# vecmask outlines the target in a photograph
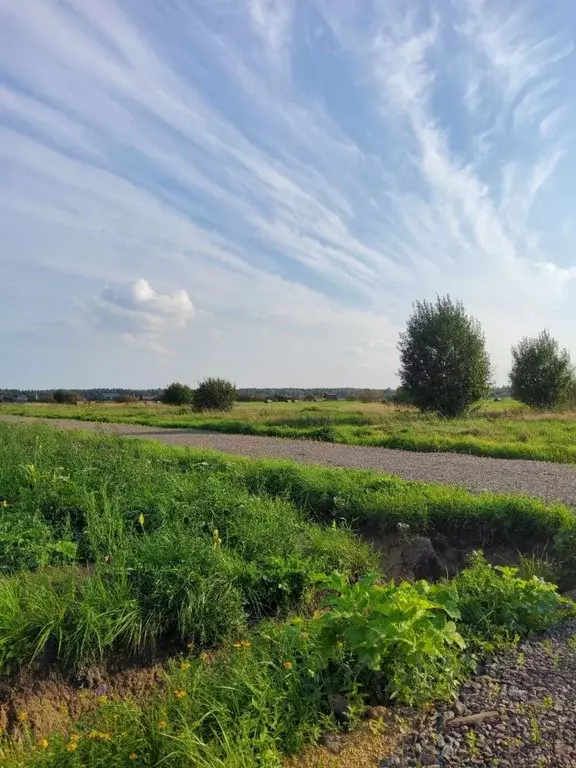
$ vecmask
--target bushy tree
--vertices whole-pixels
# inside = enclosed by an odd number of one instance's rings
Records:
[[[53,398],[56,403],[61,404],[72,404],[76,405],[80,399],[79,393],[72,391],[62,389],[58,389],[53,392]]]
[[[193,393],[193,398],[192,403],[195,410],[220,410],[225,411],[231,409],[237,397],[237,391],[234,384],[226,380],[219,378],[208,378],[200,383],[198,387]]]
[[[462,303],[452,301],[451,296],[437,297],[436,302],[419,301],[415,303],[405,331],[400,337],[398,346],[401,360],[400,377],[402,386],[411,402],[423,411],[435,411],[445,416],[455,417],[463,414],[478,400],[488,396],[491,371],[489,357],[485,348],[485,339],[479,323],[475,318],[468,316]]]
[[[188,386],[179,382],[173,382],[163,391],[161,398],[162,402],[169,405],[186,405],[192,403],[193,392],[192,389]]]
[[[513,397],[531,406],[539,408],[554,408],[569,398],[574,390],[574,372],[568,351],[560,348],[558,342],[545,330],[536,337],[522,339],[512,350],[512,368],[510,373],[511,393]]]

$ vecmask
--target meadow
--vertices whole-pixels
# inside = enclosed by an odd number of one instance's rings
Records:
[[[11,680],[57,672],[75,695],[88,697],[93,706],[52,733],[22,710],[7,707],[0,753],[4,766],[186,766],[238,768],[274,767],[325,731],[343,726],[331,701],[344,695],[352,723],[370,699],[419,705],[430,699],[449,697],[480,656],[503,644],[548,626],[573,610],[552,585],[535,578],[533,553],[546,554],[548,572],[568,587],[576,571],[576,516],[569,508],[511,495],[471,494],[461,489],[410,482],[365,471],[305,467],[289,462],[237,459],[210,452],[170,447],[148,441],[0,423],[0,675]],[[485,545],[506,544],[527,554],[525,571],[492,568],[480,555],[450,581],[392,583],[379,571],[379,554],[365,539],[396,535],[400,531]],[[93,671],[120,663],[140,669],[162,661],[162,683],[138,697],[110,695],[87,683]]]
[[[56,418],[60,417],[91,421],[106,421],[171,428],[193,428],[220,432],[308,439],[356,445],[366,445],[417,451],[445,451],[500,458],[532,459],[545,461],[576,463],[576,412],[537,412],[512,400],[485,402],[465,418],[447,419],[431,414],[423,414],[412,408],[379,403],[328,402],[306,403],[237,403],[229,413],[193,412],[189,407],[175,407],[157,404],[88,404],[84,405],[6,404],[0,406],[0,413]]]

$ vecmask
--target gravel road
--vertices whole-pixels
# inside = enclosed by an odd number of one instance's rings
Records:
[[[409,479],[462,486],[472,491],[486,490],[529,494],[550,501],[561,501],[576,507],[576,465],[562,464],[524,460],[509,460],[477,457],[454,453],[421,453],[374,447],[352,446],[313,441],[216,433],[182,429],[165,429],[134,425],[86,422],[62,419],[46,419],[1,415],[2,421],[35,423],[42,422],[58,428],[99,431],[143,438],[152,438],[170,444],[212,449],[223,452],[248,457],[290,459],[301,463],[327,466],[371,469]]]
[[[574,768],[576,763],[576,622],[572,621],[550,631],[544,636],[492,657],[483,673],[463,685],[457,702],[440,706],[408,718],[410,735],[392,757],[385,758],[380,764],[382,768],[466,768],[473,766],[489,768]]]

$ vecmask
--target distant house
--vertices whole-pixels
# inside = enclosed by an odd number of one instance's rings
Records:
[[[337,394],[325,393],[324,395],[324,399],[330,401],[335,401],[339,400],[339,398]]]

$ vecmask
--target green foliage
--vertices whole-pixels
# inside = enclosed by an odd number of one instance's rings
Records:
[[[518,576],[518,569],[510,567],[492,567],[479,551],[472,556],[469,567],[463,571],[452,581],[459,594],[459,604],[462,621],[467,628],[468,633],[484,642],[494,644],[500,641],[508,642],[518,637],[545,630],[558,620],[562,613],[571,609],[567,601],[563,600],[557,592],[557,587],[538,578],[523,579]]]
[[[57,658],[71,668],[121,652],[127,656],[150,654],[161,642],[180,643],[192,642],[206,648],[242,631],[246,624],[265,615],[279,615],[298,606],[307,597],[315,570],[339,568],[351,574],[375,567],[375,558],[368,547],[343,530],[320,527],[288,501],[250,493],[231,463],[203,460],[207,454],[168,450],[160,445],[2,424],[0,428],[0,571],[8,577],[0,580],[0,601],[12,607],[0,620],[0,665],[27,664],[42,654],[38,638],[58,646]],[[79,583],[67,579],[64,594],[57,571],[46,570],[20,575],[18,571],[77,562]]]
[[[426,582],[378,584],[376,575],[367,576],[350,585],[347,579],[340,574],[333,574],[330,578],[319,578],[320,586],[332,592],[324,601],[324,607],[330,609],[320,617],[320,639],[330,657],[340,658],[349,652],[354,669],[353,676],[363,680],[372,688],[382,688],[389,698],[410,704],[423,703],[431,698],[446,698],[451,695],[461,681],[464,668],[461,656],[465,644],[455,625],[459,617],[457,592],[448,585],[430,585]],[[377,674],[366,675],[367,671]]]
[[[564,403],[574,386],[574,372],[567,349],[560,349],[557,341],[551,337],[548,331],[544,330],[539,336],[532,338],[524,338],[512,350],[512,368],[510,374],[510,381],[513,396],[522,402],[537,408],[555,408]]]
[[[162,394],[162,402],[168,405],[175,405],[179,406],[191,404],[192,403],[193,393],[192,389],[188,386],[179,382],[173,382],[166,388]]]
[[[58,389],[53,392],[53,400],[58,404],[68,404],[75,405],[81,399],[79,394],[76,392],[62,389]]]
[[[201,411],[206,410],[227,411],[232,408],[237,397],[237,391],[234,384],[224,379],[218,378],[208,378],[201,382],[193,394],[192,404],[195,410]]]
[[[215,548],[208,537],[193,537],[181,529],[140,537],[131,547],[126,559],[126,567],[129,583],[147,621],[154,628],[150,640],[151,646],[162,640],[176,639],[182,642],[193,642],[204,647],[215,644],[227,636],[236,635],[245,628],[246,618],[241,593],[234,583],[234,557],[220,547]]]
[[[436,303],[416,302],[405,333],[400,336],[399,349],[401,362],[400,375],[402,387],[407,393],[411,402],[424,411],[436,411],[445,416],[451,417],[462,416],[475,402],[489,395],[490,362],[485,347],[485,339],[477,320],[467,315],[462,303],[452,301],[450,297],[437,297]]]

